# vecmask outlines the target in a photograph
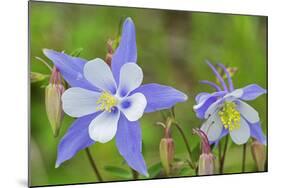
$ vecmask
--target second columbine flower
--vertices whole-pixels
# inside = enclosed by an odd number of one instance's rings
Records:
[[[224,72],[228,80],[228,88],[222,77],[218,72],[213,65],[208,62],[207,63],[216,76],[222,87],[222,88],[213,82],[207,81],[202,81],[202,83],[207,84],[216,89],[216,92],[212,93],[208,93],[204,92],[200,93],[196,96],[196,101],[197,103],[194,107],[197,117],[205,120],[201,128],[202,131],[207,135],[210,142],[218,142],[221,138],[229,133],[234,143],[239,144],[243,144],[247,142],[250,136],[251,136],[258,140],[261,144],[266,144],[266,139],[262,131],[260,124],[260,120],[258,112],[252,107],[244,101],[254,100],[259,96],[265,93],[267,91],[254,83],[243,88],[234,89],[230,74],[224,65],[218,63],[218,65]]]

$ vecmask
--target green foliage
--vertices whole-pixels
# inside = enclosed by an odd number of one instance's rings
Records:
[[[266,18],[264,17],[220,14],[181,12],[161,10],[140,9],[116,7],[94,6],[36,2],[30,2],[30,61],[31,71],[41,74],[39,80],[45,81],[41,76],[49,74],[50,70],[33,57],[40,57],[47,61],[47,58],[43,56],[42,49],[47,48],[59,51],[72,52],[76,56],[89,60],[99,57],[104,58],[107,52],[106,44],[109,38],[114,39],[114,45],[117,46],[120,39],[120,19],[131,16],[135,23],[137,36],[138,58],[138,63],[144,71],[144,84],[153,82],[172,86],[186,93],[189,98],[187,102],[178,104],[174,110],[177,120],[183,129],[192,148],[193,160],[197,160],[199,156],[199,142],[197,137],[192,135],[192,128],[199,127],[202,122],[197,119],[192,107],[195,103],[194,97],[201,91],[214,92],[209,87],[199,84],[199,80],[207,79],[215,82],[214,76],[204,61],[208,59],[215,63],[220,62],[239,69],[233,78],[235,87],[238,88],[254,82],[267,89]],[[57,145],[73,121],[71,117],[65,116],[59,137],[55,139],[49,126],[44,104],[44,90],[36,83],[31,85],[31,130],[32,150],[30,167],[31,173],[31,185],[38,185],[74,183],[97,181],[82,151],[58,168],[54,168],[57,152]],[[159,142],[163,135],[158,126],[154,126],[155,122],[162,121],[161,113],[145,114],[141,120],[143,143],[143,154],[149,170],[150,177],[158,177],[163,169],[160,164],[159,149]],[[111,181],[133,179],[129,168],[122,164],[123,158],[119,155],[114,140],[105,144],[95,144],[91,147],[94,157],[103,177],[107,181]],[[232,144],[228,150],[225,166],[225,173],[241,172],[242,147]],[[264,132],[267,126],[267,105],[266,96],[261,96],[257,100],[249,102],[259,113]],[[184,143],[178,131],[174,130],[172,134],[174,140],[176,158],[183,160],[188,158]],[[253,172],[255,168],[251,155],[247,150],[246,171]],[[189,176],[195,174],[188,166],[179,171],[180,176]],[[170,113],[164,111],[165,116]]]
[[[192,161],[198,161],[199,157],[201,153],[201,149],[200,142],[199,140],[196,145],[192,150]]]
[[[83,48],[77,48],[77,49],[70,53],[70,55],[75,57],[79,57],[83,50]]]
[[[155,164],[154,164],[148,168],[149,177],[151,178],[155,178],[155,177],[159,176],[159,175],[163,169],[161,164],[160,162]]]
[[[132,177],[132,175],[126,170],[116,166],[105,166],[104,169],[114,176],[116,177],[127,179],[131,179]]]
[[[194,169],[192,169],[189,167],[185,167],[181,169],[179,173],[179,176],[192,176],[196,175]]]

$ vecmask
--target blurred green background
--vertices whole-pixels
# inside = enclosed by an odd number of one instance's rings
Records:
[[[198,144],[198,137],[191,134],[191,128],[200,126],[202,122],[197,119],[192,107],[195,103],[194,96],[201,91],[213,92],[208,86],[199,84],[199,80],[208,80],[215,81],[214,75],[205,63],[206,58],[214,63],[220,62],[232,67],[238,67],[238,71],[233,78],[235,87],[238,88],[254,82],[267,89],[267,17],[249,16],[161,10],[67,4],[34,2],[30,2],[30,61],[31,71],[49,74],[49,70],[34,57],[41,57],[47,61],[42,52],[43,47],[69,53],[78,48],[84,48],[81,57],[89,60],[98,57],[104,58],[107,52],[106,43],[108,39],[116,37],[120,20],[126,17],[132,17],[136,27],[138,54],[138,63],[144,70],[144,84],[153,82],[172,86],[188,94],[189,100],[185,103],[178,104],[175,109],[178,122],[183,128],[193,148]],[[74,119],[65,116],[59,138],[54,138],[45,112],[44,95],[44,86],[48,81],[31,84],[31,155],[30,168],[32,185],[66,184],[89,182],[96,182],[97,180],[87,159],[84,151],[79,152],[76,156],[56,169],[55,164],[58,143]],[[158,112],[144,115],[141,120],[143,139],[143,152],[148,167],[159,162],[159,142],[163,134],[163,129],[155,125],[155,121],[162,121],[162,115]],[[95,144],[90,148],[105,181],[125,180],[103,169],[108,165],[114,165],[130,171],[115,147],[115,140],[105,144]],[[225,173],[241,173],[242,147],[232,144],[227,154],[225,169]],[[256,100],[248,102],[260,113],[263,129],[266,133],[267,121],[267,102],[265,94]],[[172,132],[175,143],[176,158],[183,159],[188,156],[182,139],[177,130],[173,128]],[[250,147],[247,148],[246,172],[252,172],[256,170],[250,151]]]

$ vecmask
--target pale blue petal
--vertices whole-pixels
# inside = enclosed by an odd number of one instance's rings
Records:
[[[266,138],[263,132],[261,127],[260,122],[254,123],[252,124],[248,122],[249,124],[251,135],[251,136],[257,140],[262,144],[266,145]]]
[[[139,122],[137,121],[132,122],[127,120],[125,116],[121,113],[120,118],[118,123],[118,127],[116,135],[116,144],[119,151],[130,167],[137,171],[141,174],[145,176],[148,176],[147,168],[142,154],[142,141],[141,130]]]
[[[212,142],[212,141],[209,142],[211,146],[213,143],[215,147],[219,144],[220,140],[224,137],[229,133],[228,129],[223,128],[223,129],[220,136],[217,140]]]
[[[173,107],[176,103],[183,102],[187,100],[187,95],[171,87],[163,85],[157,84],[151,83],[153,84],[145,84],[141,86],[132,92],[131,94],[140,92],[144,95],[147,101],[147,105],[145,109],[145,113],[166,109]]]
[[[83,68],[86,62],[87,61],[80,58],[70,56],[64,53],[58,52],[48,49],[44,49],[43,51],[45,55],[46,56],[47,56],[58,69],[61,73],[63,77],[70,86],[75,87],[79,87],[91,90],[98,91],[100,91],[99,90],[85,79],[83,73]]]
[[[127,63],[136,63],[137,61],[137,51],[136,40],[135,27],[133,22],[131,18],[127,18],[123,24],[122,33],[121,39],[118,47],[114,53],[112,57],[112,61],[111,65],[113,74],[117,84],[119,84],[119,82],[120,70],[123,65]]]
[[[240,88],[243,90],[243,94],[242,97],[239,97],[243,100],[253,100],[260,96],[261,95],[266,93],[267,91],[258,85],[256,84],[253,84],[249,85],[243,88]]]
[[[58,151],[57,156],[56,167],[59,167],[63,162],[72,158],[75,154],[81,150],[86,148],[95,143],[94,142],[89,136],[88,129],[88,128],[91,121],[96,117],[98,113],[94,113],[94,114],[89,115],[76,119],[61,140],[58,146]]]

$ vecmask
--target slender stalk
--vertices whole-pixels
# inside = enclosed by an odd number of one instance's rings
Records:
[[[95,173],[97,178],[99,181],[99,182],[103,182],[103,180],[99,172],[95,163],[94,159],[91,154],[89,148],[86,148],[85,150],[88,158],[93,169]]]
[[[45,61],[41,58],[39,57],[34,57],[41,62],[52,72],[52,69],[50,65]]]
[[[131,168],[132,175],[134,180],[137,180],[138,178],[138,172]]]
[[[222,150],[221,146],[221,142],[219,142],[218,145],[218,159],[219,163],[218,161],[219,166],[219,170],[221,167],[220,167],[222,155],[221,151],[222,153],[221,148]]]
[[[196,170],[196,168],[192,160],[192,155],[188,140],[187,139],[185,135],[183,130],[182,129],[179,125],[178,123],[174,122],[173,123],[177,128],[181,135],[184,141],[189,157],[190,161],[188,161],[188,162],[192,168]]]
[[[220,174],[222,174],[224,169],[224,165],[226,153],[228,144],[228,138],[229,140],[228,136],[229,138],[228,134],[225,139],[225,144],[223,150],[223,152],[220,163],[220,169],[219,170]]]
[[[245,144],[243,145],[243,149],[242,162],[242,172],[245,172],[245,168],[246,158],[246,151],[247,145]]]

